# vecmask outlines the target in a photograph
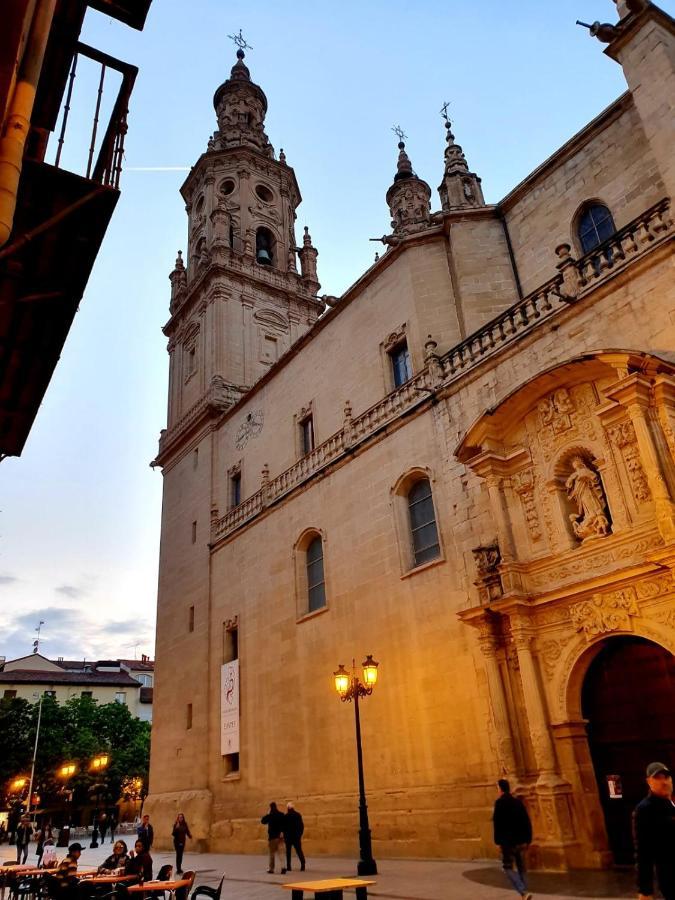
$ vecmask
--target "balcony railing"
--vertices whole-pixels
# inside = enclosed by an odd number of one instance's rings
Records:
[[[342,428],[271,481],[265,468],[260,490],[221,517],[215,516],[212,521],[211,543],[219,541],[262,512],[267,506],[319,472],[354,446],[374,435],[378,430],[425,400],[433,392],[456,378],[557,312],[580,299],[598,285],[658,244],[673,236],[675,229],[670,214],[670,201],[665,199],[646,211],[605,242],[579,260],[573,260],[568,249],[558,248],[560,272],[554,278],[509,308],[441,357],[433,356],[429,364],[406,383],[353,419],[348,403]]]
[[[71,113],[78,62],[84,57],[94,62],[98,68],[96,97],[91,122],[91,132],[86,161],[86,178],[99,184],[118,189],[124,154],[124,142],[127,130],[127,120],[129,100],[138,70],[135,66],[128,64],[85,44],[78,42],[69,73],[54,163],[55,167],[60,167]],[[99,138],[104,100],[107,70],[113,70],[121,76],[116,94],[102,138]]]

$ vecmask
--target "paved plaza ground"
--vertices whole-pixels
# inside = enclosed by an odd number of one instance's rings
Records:
[[[505,887],[505,879],[497,862],[492,860],[476,861],[379,859],[375,885],[369,891],[369,896],[399,900],[506,900],[517,897],[513,891]],[[324,857],[309,860],[306,873],[292,872],[285,876],[266,874],[267,859],[263,856],[216,854],[197,854],[187,852],[183,863],[185,871],[193,869],[198,873],[194,884],[217,885],[223,872],[227,873],[222,900],[289,900],[290,893],[279,888],[287,881],[332,877],[355,877],[355,861],[342,858]],[[535,896],[555,900],[592,897],[619,900],[636,897],[632,871],[607,872],[533,873],[530,877],[530,888]],[[90,849],[86,840],[79,839],[85,846],[81,859],[82,866],[99,864],[111,851],[108,841],[97,849]],[[152,852],[155,873],[163,863],[173,862],[173,855],[167,852]],[[4,844],[0,846],[0,860],[15,858],[15,848]],[[31,844],[28,862],[35,860],[35,845]],[[134,837],[122,835],[129,845]]]

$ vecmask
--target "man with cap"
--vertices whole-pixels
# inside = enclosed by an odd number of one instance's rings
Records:
[[[76,842],[71,844],[68,849],[68,854],[60,863],[54,875],[55,882],[58,889],[58,895],[62,898],[75,898],[77,894],[78,879],[77,874],[78,862],[83,848],[81,844]]]
[[[638,888],[638,900],[652,900],[654,888],[654,871],[660,889],[665,900],[675,900],[675,805],[672,800],[673,786],[672,773],[664,763],[654,762],[648,765],[646,771],[646,779],[649,789],[647,797],[640,802],[634,811],[634,829],[636,852]]]

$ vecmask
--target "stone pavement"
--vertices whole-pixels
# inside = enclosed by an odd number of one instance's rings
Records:
[[[495,860],[479,861],[380,859],[378,863],[379,874],[373,878],[377,883],[369,891],[369,896],[400,900],[515,900],[516,894],[505,886],[505,877]],[[193,869],[198,873],[194,884],[217,885],[224,871],[227,876],[222,896],[223,900],[290,900],[290,892],[281,890],[279,886],[287,881],[355,875],[355,860],[326,857],[309,859],[306,874],[295,871],[285,876],[266,874],[267,856],[212,854],[197,854],[187,852],[183,863],[185,871]],[[535,896],[552,900],[571,900],[589,897],[617,900],[635,897],[632,871],[578,872],[568,873],[531,873],[530,888]],[[85,847],[81,859],[81,866],[97,865],[109,854],[111,848],[108,842],[96,849],[89,849],[87,840],[79,839]],[[165,862],[173,862],[173,854],[159,851],[153,854],[155,873]],[[15,848],[4,844],[0,846],[0,860],[15,858]],[[29,862],[35,859],[35,844],[30,847]],[[129,846],[133,841],[133,836],[122,835]]]

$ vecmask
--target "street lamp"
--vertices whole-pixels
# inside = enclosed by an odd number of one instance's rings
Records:
[[[67,820],[65,824],[61,826],[57,841],[57,846],[60,847],[68,846],[70,831],[70,809],[68,803],[72,796],[72,790],[67,789],[67,781],[75,774],[76,768],[76,763],[65,763],[58,768],[56,774],[58,778],[63,779],[64,784],[61,790],[64,796],[65,804],[65,816]]]
[[[105,790],[105,785],[99,782],[92,786],[93,791],[96,798],[96,806],[93,819],[93,827],[92,838],[90,844],[90,848],[98,848],[98,841],[99,833],[98,826],[99,810],[101,795],[101,789]],[[107,767],[109,762],[109,756],[106,754],[101,754],[92,759],[90,765],[90,770],[96,774],[101,775]]]
[[[373,659],[372,655],[368,655],[362,664],[363,676],[361,680],[356,672],[355,662],[353,660],[351,673],[346,671],[342,663],[333,674],[335,686],[342,702],[354,701],[359,789],[359,837],[360,857],[357,867],[358,875],[365,876],[377,874],[377,866],[372,854],[372,848],[365,791],[359,705],[359,699],[371,694],[377,681],[379,664]]]
[[[30,817],[34,782],[37,753],[39,740],[43,699],[44,701],[44,693],[40,693],[39,698],[38,715],[36,729],[31,768],[30,782],[28,794],[27,808],[27,812]],[[36,652],[39,645],[39,632],[42,622],[38,627],[38,643],[33,651]],[[36,694],[33,694],[34,699],[37,699]]]

